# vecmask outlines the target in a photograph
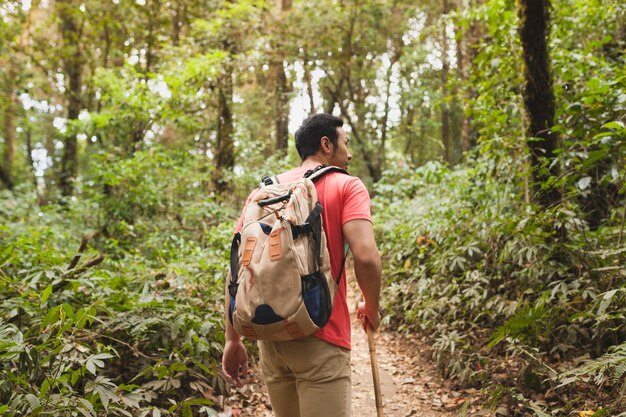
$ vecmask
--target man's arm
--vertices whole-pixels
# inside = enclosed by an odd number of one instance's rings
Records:
[[[248,357],[246,349],[241,340],[240,336],[233,327],[229,319],[229,315],[230,295],[228,289],[231,279],[230,270],[226,279],[225,292],[225,344],[222,362],[222,369],[225,375],[230,382],[237,386],[241,386],[240,377],[246,375],[248,371]]]
[[[343,234],[353,254],[355,272],[358,284],[363,294],[365,301],[364,305],[359,312],[364,315],[374,331],[378,329],[380,322],[379,306],[382,274],[382,268],[380,256],[376,245],[372,223],[368,220],[362,220],[358,219],[349,221],[343,225]]]

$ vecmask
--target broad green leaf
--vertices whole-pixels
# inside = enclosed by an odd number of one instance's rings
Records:
[[[621,130],[625,128],[625,126],[623,122],[621,121],[613,121],[602,125],[603,130],[604,129],[608,129]]]
[[[42,293],[41,296],[41,302],[44,303],[48,300],[49,297],[52,293],[52,288],[53,290],[52,284],[49,284]]]
[[[85,365],[86,369],[93,374],[96,375],[97,368],[103,368],[104,364],[103,359],[108,359],[114,357],[107,353],[101,353],[99,354],[92,355],[87,358]]]
[[[38,397],[32,394],[27,394],[26,393],[25,398],[28,402],[30,406],[32,411],[33,411],[37,410],[40,406],[40,402]]]
[[[50,389],[50,383],[48,378],[45,378],[41,385],[39,394],[40,398],[45,398]]]
[[[65,303],[61,305],[62,310],[64,314],[64,319],[72,320],[74,316],[74,311],[73,307],[69,304],[67,303]]]
[[[52,308],[45,316],[42,321],[41,327],[44,328],[52,324],[57,322],[59,319],[59,312],[61,307],[57,305],[57,307]]]
[[[79,400],[83,405],[84,409],[82,413],[87,417],[95,417],[97,414],[94,407],[93,408],[93,404],[87,400],[83,398],[79,398]]]

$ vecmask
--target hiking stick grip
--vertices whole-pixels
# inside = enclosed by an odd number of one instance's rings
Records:
[[[382,397],[381,393],[380,380],[377,357],[375,342],[373,332],[371,327],[368,322],[366,325],[367,331],[368,342],[372,372],[376,407],[377,417],[384,417],[383,412]]]

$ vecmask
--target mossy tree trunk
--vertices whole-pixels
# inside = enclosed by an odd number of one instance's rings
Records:
[[[82,56],[80,47],[81,43],[81,27],[76,18],[78,7],[72,0],[57,1],[61,23],[61,33],[63,41],[62,57],[64,74],[66,78],[66,102],[68,123],[78,119],[81,106],[81,98],[82,80],[81,76]],[[75,133],[69,133],[65,140],[61,164],[61,171],[59,181],[60,190],[63,195],[68,196],[73,194],[74,182],[77,175],[78,159],[77,137]]]
[[[282,154],[286,154],[288,147],[289,100],[288,94],[290,89],[288,85],[284,65],[285,56],[282,36],[281,35],[282,31],[279,31],[276,45],[272,61],[270,64],[271,72],[274,79],[274,122],[275,144],[275,151]],[[292,6],[291,0],[282,0],[281,5],[281,21],[290,10]]]
[[[0,179],[10,190],[13,186],[13,166],[15,153],[16,131],[16,112],[17,100],[15,92],[15,83],[14,81],[17,76],[17,66],[14,60],[8,64],[8,75],[5,81],[5,92],[7,95],[4,112],[4,127],[5,149],[3,157],[3,163],[0,169]]]
[[[443,146],[443,158],[446,163],[450,164],[450,123],[449,110],[447,101],[448,93],[448,85],[447,87],[449,72],[448,50],[447,27],[447,17],[449,10],[448,0],[442,0],[442,10],[441,45],[441,63],[442,61],[441,78],[441,134]]]
[[[229,64],[227,69],[222,76],[218,90],[217,139],[214,153],[216,166],[215,181],[216,189],[221,192],[226,191],[228,185],[225,176],[226,171],[232,171],[235,160],[234,149],[232,104],[233,96],[233,83],[232,66]]]
[[[558,203],[561,197],[558,188],[551,184],[558,175],[558,166],[554,162],[557,138],[552,130],[555,116],[555,101],[548,48],[549,26],[549,16],[550,0],[519,0],[518,11],[520,19],[519,33],[522,45],[523,69],[524,82],[523,89],[523,98],[526,115],[526,121],[525,134],[530,155],[530,165],[533,187],[533,201],[544,207],[550,207]]]

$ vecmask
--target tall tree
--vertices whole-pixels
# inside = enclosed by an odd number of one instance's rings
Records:
[[[320,44],[316,45],[318,59],[325,74],[320,81],[325,111],[333,111],[336,105],[350,128],[355,150],[359,160],[355,164],[355,168],[364,170],[374,182],[380,179],[384,168],[386,152],[385,148],[389,134],[389,114],[391,110],[391,83],[394,78],[394,66],[404,52],[405,46],[402,35],[407,26],[408,16],[414,10],[412,2],[396,1],[391,8],[383,3],[371,0],[362,2],[356,1],[336,4],[329,10],[333,13],[329,16],[316,17],[329,25],[319,37]]]
[[[5,103],[4,118],[4,129],[5,151],[3,159],[2,171],[0,171],[0,178],[8,188],[12,188],[13,184],[13,167],[15,151],[16,129],[15,123],[17,108],[17,98],[15,92],[15,79],[17,76],[17,66],[14,59],[8,65],[8,70],[5,82],[4,90],[8,96]]]
[[[483,38],[483,28],[481,23],[475,17],[469,21],[469,27],[462,33],[459,42],[460,53],[459,54],[459,70],[462,83],[465,87],[461,99],[463,105],[462,134],[464,151],[468,151],[476,145],[477,132],[473,122],[471,107],[472,100],[475,100],[477,93],[476,89],[473,85],[470,74],[474,71],[474,61],[480,49],[478,46]],[[463,7],[458,11],[463,14],[482,5],[483,0],[458,0],[459,4]]]
[[[455,21],[456,55],[457,75],[462,86],[466,87],[462,89],[461,104],[463,111],[461,115],[462,133],[462,139],[463,149],[466,153],[471,147],[469,133],[470,135],[470,124],[467,115],[467,108],[469,101],[468,93],[470,89],[468,88],[467,62],[466,46],[467,44],[466,34],[460,21],[464,11],[468,9],[468,0],[456,0],[456,5],[457,17]]]
[[[519,33],[522,46],[523,70],[524,81],[523,92],[523,98],[527,119],[525,133],[530,154],[530,160],[535,202],[544,207],[548,207],[560,202],[560,191],[549,182],[558,175],[558,167],[554,161],[557,144],[557,138],[552,129],[555,115],[555,101],[548,48],[550,0],[520,0],[518,12],[520,19]]]
[[[217,190],[224,192],[227,188],[227,183],[224,178],[225,172],[232,171],[235,161],[234,144],[234,140],[233,136],[234,132],[232,108],[233,104],[233,65],[229,57],[224,66],[224,71],[219,81],[218,91],[217,128],[217,136],[214,155],[216,168],[215,183]],[[232,46],[228,41],[224,41],[223,47],[225,51],[232,51]]]
[[[27,44],[33,6],[24,14],[18,11],[12,20],[6,20],[7,28],[1,28],[4,33],[0,41],[6,48],[0,47],[0,63],[6,72],[2,71],[4,82],[2,88],[4,99],[0,101],[3,108],[3,134],[5,147],[0,166],[0,181],[4,183],[7,188],[12,188],[15,183],[14,176],[14,169],[16,145],[16,125],[19,109],[19,102],[17,95],[21,74],[20,67],[24,64],[20,51],[23,51]]]
[[[57,0],[58,15],[60,20],[60,32],[63,43],[62,58],[64,76],[66,80],[65,91],[67,111],[67,119],[70,123],[78,119],[81,107],[82,71],[83,60],[81,48],[82,27],[77,17],[79,10],[75,0]],[[70,131],[65,139],[64,147],[61,165],[60,182],[59,186],[63,195],[67,196],[72,194],[78,167],[78,149],[76,132]]]
[[[441,43],[441,61],[442,65],[441,74],[441,134],[443,146],[443,158],[446,163],[450,163],[450,122],[448,100],[448,79],[449,71],[448,48],[448,43],[447,28],[449,7],[448,0],[442,0],[441,31]]]
[[[275,43],[274,50],[270,59],[270,76],[274,85],[274,95],[273,99],[274,117],[275,150],[280,153],[286,154],[288,146],[289,100],[289,88],[284,66],[285,59],[284,42],[284,30],[279,29],[275,36]],[[281,5],[279,21],[276,27],[280,28],[284,26],[287,13],[291,10],[292,4],[292,0],[281,0]]]

